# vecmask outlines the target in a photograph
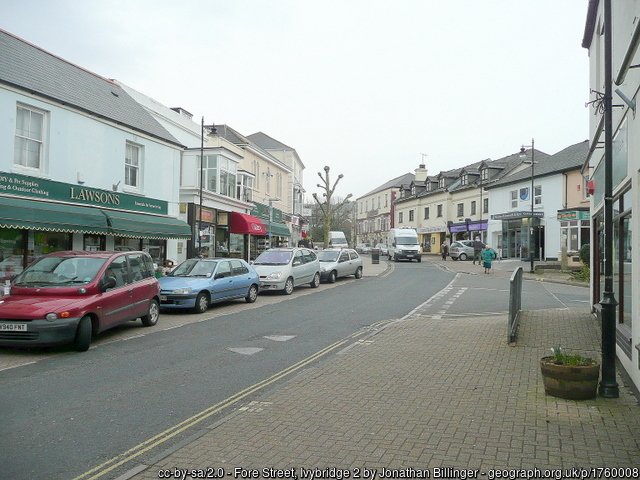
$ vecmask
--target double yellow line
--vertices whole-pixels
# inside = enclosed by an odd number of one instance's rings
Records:
[[[249,387],[187,419],[117,456],[80,475],[72,480],[92,480],[100,478],[118,467],[155,448],[177,435],[205,420],[226,408],[267,386],[291,374],[324,356],[361,335],[366,335],[371,332],[360,331],[354,333],[343,339],[338,341],[307,358],[287,368],[272,376]]]

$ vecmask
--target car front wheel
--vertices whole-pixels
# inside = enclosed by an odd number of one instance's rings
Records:
[[[80,321],[77,328],[76,333],[74,340],[73,345],[76,350],[80,352],[84,352],[88,350],[91,342],[92,332],[92,327],[91,320],[89,316],[84,316]]]
[[[362,267],[358,267],[355,273],[355,278],[357,279],[361,279],[363,275],[363,271]]]
[[[142,324],[147,327],[155,326],[157,323],[159,318],[160,310],[159,304],[157,300],[151,298],[147,314],[141,318]]]
[[[283,293],[286,295],[291,295],[293,291],[294,287],[293,283],[293,279],[291,277],[287,279],[284,286]]]
[[[336,272],[335,271],[331,271],[328,278],[328,282],[331,283],[335,283],[337,276]]]
[[[246,303],[252,303],[256,301],[258,294],[258,289],[257,285],[251,285],[245,298]]]
[[[206,293],[200,292],[197,297],[195,305],[193,308],[193,313],[203,313],[207,311],[209,307],[210,303],[209,304],[209,299]]]

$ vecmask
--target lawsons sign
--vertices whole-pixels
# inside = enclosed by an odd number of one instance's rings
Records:
[[[10,173],[0,172],[0,195],[4,194],[20,196],[31,198],[52,200],[77,204],[105,207],[113,207],[124,210],[165,215],[168,213],[168,202],[161,200],[122,193],[103,190],[33,177]]]

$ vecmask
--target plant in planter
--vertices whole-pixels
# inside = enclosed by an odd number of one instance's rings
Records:
[[[553,355],[542,358],[540,362],[542,376],[546,394],[565,399],[580,400],[594,398],[596,395],[600,369],[599,363],[593,359],[576,354],[569,354],[564,352],[561,347],[552,348]]]

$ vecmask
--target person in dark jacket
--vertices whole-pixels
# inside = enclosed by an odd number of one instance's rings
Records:
[[[446,242],[447,241],[443,242],[441,246],[441,250],[442,260],[446,260],[448,254],[449,248]]]
[[[476,237],[473,243],[474,250],[474,254],[473,263],[475,265],[477,260],[478,264],[478,265],[482,265],[482,260],[481,255],[485,245],[483,242],[481,242],[479,237]]]

